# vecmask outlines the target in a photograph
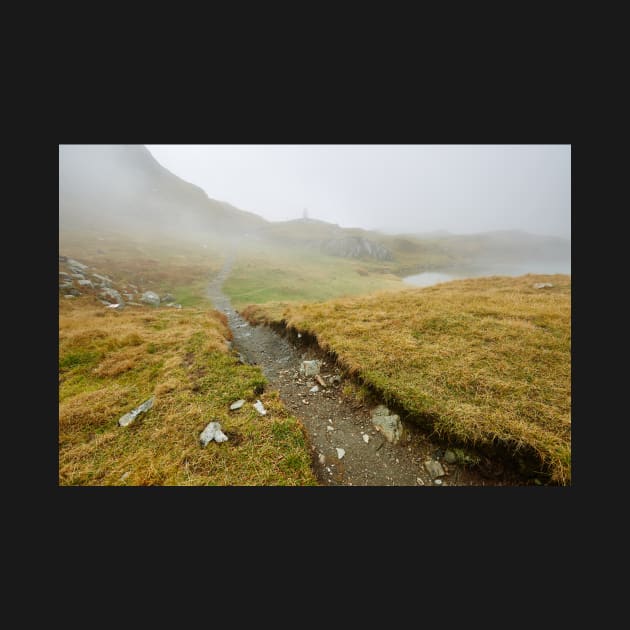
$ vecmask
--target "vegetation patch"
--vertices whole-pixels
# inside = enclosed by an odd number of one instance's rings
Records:
[[[117,313],[96,306],[89,296],[59,303],[59,485],[316,485],[303,426],[286,411],[276,392],[256,393],[262,391],[266,382],[259,368],[238,363],[226,347],[230,334],[224,314],[193,308],[173,309],[129,308]],[[219,421],[229,440],[223,443],[210,442],[204,449],[198,436],[210,421]],[[154,406],[125,428],[118,425],[119,418],[153,396]],[[269,412],[262,418],[251,405],[259,396]],[[229,411],[229,404],[242,397],[249,403],[236,412]]]
[[[534,456],[538,473],[548,474],[553,483],[571,484],[571,279],[565,275],[527,275],[519,277],[488,277],[455,281],[421,289],[410,289],[316,303],[278,303],[250,306],[242,312],[252,323],[282,324],[293,330],[314,336],[323,349],[333,353],[350,372],[410,415],[429,422],[435,435],[455,445],[495,448],[517,458]],[[554,287],[536,291],[532,285],[538,282],[551,282]]]

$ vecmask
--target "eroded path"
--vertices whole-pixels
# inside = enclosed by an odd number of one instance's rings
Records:
[[[341,386],[327,386],[312,394],[309,390],[319,383],[298,373],[302,360],[319,359],[324,361],[321,367],[322,377],[342,374],[316,347],[293,344],[267,326],[251,326],[233,308],[229,299],[220,288],[232,269],[233,254],[209,285],[207,295],[217,309],[225,313],[234,337],[234,348],[247,363],[258,365],[269,382],[267,389],[277,390],[287,409],[303,423],[309,439],[314,469],[320,482],[326,485],[391,485],[398,486],[509,485],[506,481],[482,476],[478,471],[454,464],[450,465],[441,462],[447,473],[437,484],[426,471],[423,464],[427,459],[440,459],[443,452],[438,444],[431,441],[412,424],[403,422],[405,429],[402,440],[396,445],[390,444],[375,428],[370,418],[373,405],[365,406],[352,397],[343,395]],[[344,453],[340,460],[338,449],[343,449]]]

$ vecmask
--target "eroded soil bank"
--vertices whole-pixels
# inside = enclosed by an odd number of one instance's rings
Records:
[[[208,286],[208,296],[217,309],[225,313],[234,337],[234,350],[240,354],[243,361],[260,367],[269,383],[267,389],[277,391],[288,410],[302,422],[305,427],[311,451],[313,467],[320,482],[325,485],[372,486],[489,486],[532,484],[498,461],[482,456],[479,465],[473,467],[457,463],[449,464],[443,459],[446,445],[432,439],[401,414],[404,430],[402,438],[397,444],[390,444],[371,422],[371,412],[381,401],[372,396],[362,401],[351,395],[343,395],[343,385],[349,381],[338,363],[309,339],[292,334],[280,334],[267,326],[252,326],[235,310],[221,288],[232,267],[232,256]],[[320,372],[327,386],[323,387],[314,378],[301,376],[299,369],[303,360],[322,360]],[[446,474],[436,480],[426,471],[424,463],[429,460],[439,461]],[[335,375],[341,377],[338,385],[328,384],[328,378]],[[317,385],[320,391],[309,391]]]

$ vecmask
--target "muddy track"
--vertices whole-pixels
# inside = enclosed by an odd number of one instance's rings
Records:
[[[444,447],[423,434],[416,425],[403,421],[404,431],[401,441],[395,445],[389,443],[375,428],[370,419],[370,412],[379,401],[363,404],[352,397],[343,395],[341,386],[329,385],[312,394],[309,389],[318,384],[315,380],[300,376],[299,367],[303,360],[322,359],[321,376],[338,375],[343,376],[338,366],[316,346],[296,338],[296,345],[267,326],[252,326],[234,310],[229,299],[220,288],[232,269],[234,255],[228,257],[223,267],[210,283],[207,294],[217,310],[225,313],[234,337],[234,350],[240,353],[243,361],[260,367],[269,383],[267,389],[277,391],[288,410],[302,422],[307,432],[314,470],[319,481],[324,485],[379,486],[437,486],[426,471],[423,464],[428,459],[440,459]],[[447,475],[441,478],[441,486],[515,485],[515,481],[489,474],[484,476],[476,469],[458,465],[444,465]],[[340,460],[337,449],[342,449],[346,452]]]

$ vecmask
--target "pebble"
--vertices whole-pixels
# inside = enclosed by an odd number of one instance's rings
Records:
[[[438,478],[436,478],[435,480],[434,478],[434,483],[437,485],[442,485],[442,480]]]
[[[417,483],[420,485],[424,485],[424,481],[420,478],[418,476],[417,481]]]
[[[334,427],[330,426],[328,426],[326,427],[328,431],[334,431]]]
[[[235,402],[230,405],[230,410],[237,410],[241,408],[244,405],[245,401],[244,399],[239,399],[239,400]]]
[[[325,465],[326,461],[326,459],[324,455],[320,453],[318,458],[321,465]]]
[[[316,393],[319,392],[319,387],[316,385],[309,389],[309,391],[312,393]]]
[[[125,481],[130,475],[131,474],[130,471],[126,471],[120,478],[120,481]]]
[[[369,443],[370,437],[369,435],[365,434],[363,435],[363,439],[366,444]]]
[[[257,400],[255,404],[253,405],[256,410],[262,415],[264,416],[267,412],[264,407],[261,401]]]
[[[338,459],[342,459],[345,455],[345,450],[342,448],[336,448]]]

